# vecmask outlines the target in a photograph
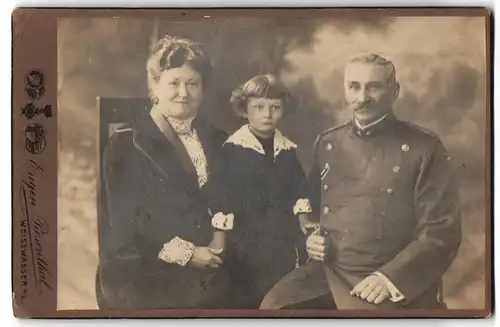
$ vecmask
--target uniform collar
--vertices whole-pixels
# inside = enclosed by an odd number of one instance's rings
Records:
[[[389,110],[384,116],[373,122],[367,125],[362,125],[353,117],[352,129],[355,134],[361,137],[367,137],[384,132],[389,130],[392,123],[397,120],[392,110]]]
[[[251,149],[265,156],[265,152],[261,143],[257,138],[250,130],[248,124],[246,124],[229,137],[225,143],[231,143],[240,146],[244,148]],[[274,135],[273,143],[274,149],[274,159],[281,151],[293,149],[298,146],[284,136],[282,134],[277,128]]]
[[[370,123],[366,125],[362,125],[356,118],[354,118],[354,122],[356,126],[359,130],[366,130],[376,125],[382,121],[387,117],[388,113],[386,113],[380,118],[375,121]]]

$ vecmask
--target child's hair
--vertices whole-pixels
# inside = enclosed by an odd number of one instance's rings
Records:
[[[251,97],[282,99],[285,112],[289,112],[297,107],[299,100],[297,96],[292,96],[286,85],[277,77],[271,74],[266,74],[264,75],[257,75],[235,89],[232,94],[230,101],[231,107],[237,116],[242,117],[247,110],[247,100]]]

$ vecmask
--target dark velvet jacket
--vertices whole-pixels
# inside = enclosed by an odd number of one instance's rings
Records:
[[[207,295],[207,285],[211,273],[195,268],[167,263],[157,257],[164,244],[176,236],[200,246],[207,246],[212,236],[208,206],[208,198],[213,173],[219,162],[221,145],[228,136],[198,119],[193,122],[208,161],[208,181],[200,190],[197,180],[196,171],[182,143],[173,130],[167,130],[167,137],[160,130],[148,114],[132,125],[119,130],[112,135],[104,155],[103,167],[108,203],[108,224],[99,229],[99,261],[97,294],[100,307],[109,308],[170,308],[209,307],[216,304],[212,295]]]
[[[212,200],[211,211],[234,214],[234,228],[227,235],[226,267],[233,285],[230,305],[238,307],[258,308],[265,293],[284,275],[295,268],[298,258],[296,253],[303,254],[305,240],[300,231],[298,220],[292,209],[299,198],[308,199],[307,180],[295,152],[295,145],[278,133],[274,139],[272,153],[265,153],[264,147],[245,125],[230,137],[223,147],[222,154],[224,164],[217,177],[217,191]]]

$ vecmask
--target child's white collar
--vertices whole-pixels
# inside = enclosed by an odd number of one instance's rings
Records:
[[[225,143],[230,143],[241,146],[241,147],[251,149],[265,156],[265,152],[260,142],[250,130],[248,124],[246,124],[230,136]],[[298,146],[282,135],[282,133],[276,128],[274,135],[274,159],[283,150],[289,150],[297,147]]]

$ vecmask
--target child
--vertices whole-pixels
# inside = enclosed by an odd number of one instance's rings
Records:
[[[248,123],[230,136],[223,146],[223,169],[217,173],[215,185],[216,189],[211,208],[213,214],[212,225],[215,229],[214,238],[210,246],[217,253],[224,251],[225,265],[231,279],[232,289],[231,303],[234,308],[259,308],[261,301],[268,290],[287,273],[294,269],[298,263],[298,254],[305,250],[305,229],[309,223],[308,214],[312,211],[308,198],[308,187],[306,178],[295,152],[296,145],[282,135],[277,126],[283,116],[295,107],[295,102],[286,86],[274,75],[257,75],[233,92],[230,103],[238,115],[247,119]]]

